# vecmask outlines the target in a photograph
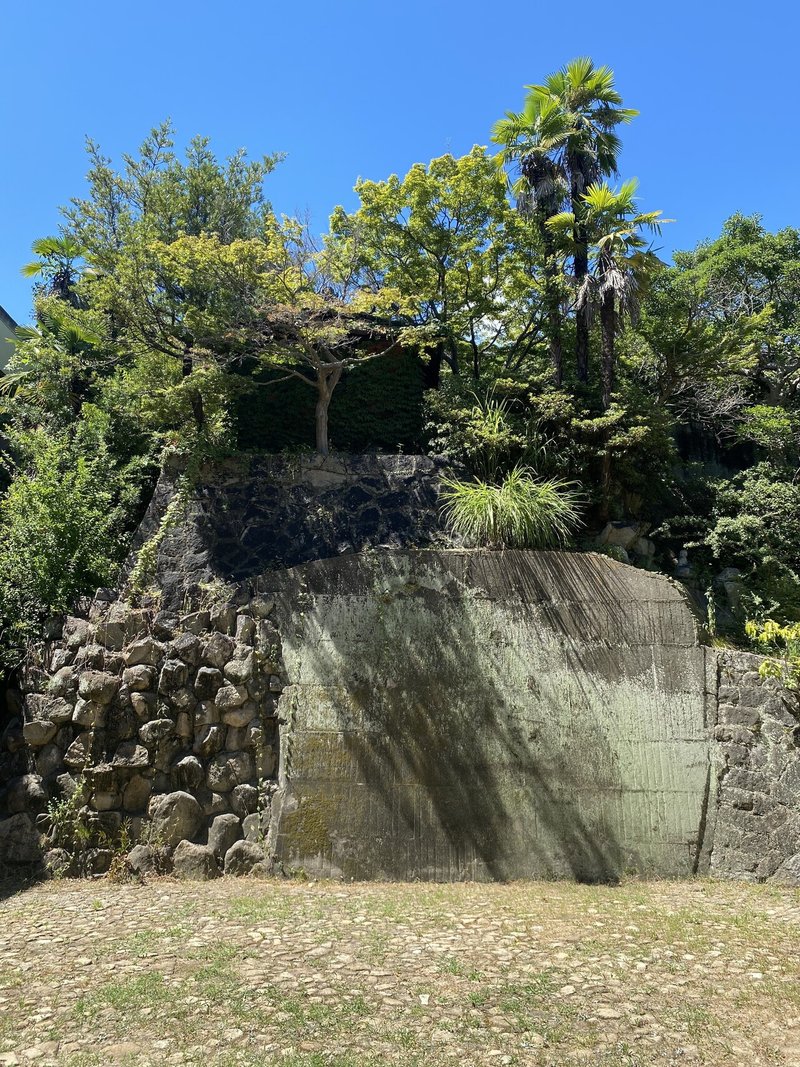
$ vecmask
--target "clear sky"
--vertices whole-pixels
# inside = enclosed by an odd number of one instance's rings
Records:
[[[19,276],[34,238],[57,231],[59,206],[84,189],[84,137],[89,134],[114,158],[135,149],[151,126],[169,115],[183,141],[195,134],[207,135],[220,156],[243,146],[255,155],[280,149],[288,158],[268,180],[270,198],[279,213],[309,213],[320,231],[334,205],[356,206],[351,186],[359,176],[378,180],[445,152],[464,153],[475,143],[487,144],[492,123],[506,111],[520,109],[526,85],[581,54],[613,67],[626,104],[642,113],[624,133],[623,177],[638,176],[642,209],[661,209],[677,222],[664,231],[663,254],[717,234],[724,219],[736,210],[761,213],[770,229],[799,224],[800,138],[797,41],[800,36],[800,11],[795,0],[674,0],[670,3],[515,0],[337,0],[205,2],[201,0],[139,0],[135,3],[0,0],[3,60],[0,64],[0,304],[20,322],[30,319],[30,283]]]

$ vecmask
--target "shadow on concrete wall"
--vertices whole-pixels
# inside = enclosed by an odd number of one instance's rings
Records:
[[[326,812],[332,841],[332,862],[350,877],[434,878],[483,877],[502,880],[519,877],[570,876],[580,881],[614,882],[625,869],[625,852],[603,811],[602,795],[621,788],[608,774],[616,759],[600,726],[585,727],[564,746],[547,727],[548,719],[565,716],[530,678],[525,698],[502,674],[508,652],[506,634],[481,632],[478,614],[461,610],[462,599],[472,594],[515,601],[508,610],[526,611],[526,604],[552,598],[549,580],[564,579],[563,564],[557,575],[548,573],[553,563],[533,569],[526,553],[471,557],[465,553],[455,569],[458,580],[440,591],[415,585],[379,596],[380,605],[362,634],[333,630],[306,635],[302,647],[304,670],[341,691],[333,700],[341,742],[350,757],[362,796],[352,787],[335,798],[340,784],[325,778],[324,767],[295,783],[303,802]],[[609,601],[630,592],[609,586],[602,570],[584,567],[583,582],[572,594]],[[345,561],[339,561],[328,587],[369,596]],[[560,634],[576,661],[576,676],[588,688],[592,677],[579,669],[580,644],[564,629]],[[286,845],[291,848],[291,818],[286,825]],[[354,729],[354,710],[361,726]]]

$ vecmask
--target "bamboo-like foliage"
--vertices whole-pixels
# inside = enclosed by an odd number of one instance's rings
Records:
[[[530,468],[518,465],[497,485],[479,480],[468,482],[447,479],[443,484],[443,518],[450,530],[470,544],[492,548],[553,548],[563,546],[581,523],[581,495],[575,484],[557,479],[539,480]]]

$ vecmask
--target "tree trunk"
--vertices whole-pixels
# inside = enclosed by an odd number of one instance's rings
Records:
[[[316,451],[324,457],[328,456],[330,451],[328,434],[328,416],[330,403],[334,389],[340,378],[342,370],[341,366],[330,366],[318,369],[317,376],[317,387],[318,395],[315,413],[316,439]]]
[[[193,414],[198,431],[202,431],[205,427],[205,419],[203,399],[199,391],[195,390],[190,394],[190,402]]]
[[[576,291],[580,292],[584,281],[588,273],[589,250],[588,239],[581,221],[585,205],[581,198],[585,191],[583,177],[579,161],[573,158],[569,163],[569,170],[571,175],[570,190],[571,207],[575,220],[575,228],[574,232],[575,246],[573,261]],[[576,345],[575,349],[577,376],[580,382],[589,382],[589,306],[585,304],[576,311]]]
[[[544,281],[544,299],[546,310],[547,330],[549,353],[552,369],[554,385],[559,389],[563,380],[562,320],[559,265],[556,259],[553,238],[548,230],[545,218],[539,218],[539,229],[545,252]]]
[[[424,387],[428,389],[438,389],[440,384],[441,368],[443,357],[443,341],[438,341],[434,347],[428,350],[429,360],[425,366],[423,378],[424,382]]]
[[[589,341],[590,335],[588,302],[576,311],[576,367],[578,380],[582,382],[589,382]],[[584,239],[581,231],[576,225],[576,239],[578,243],[573,257],[576,289],[579,293],[588,272],[588,245]]]
[[[561,387],[563,380],[563,362],[562,345],[560,336],[551,336],[549,343],[549,353],[553,374],[553,383],[557,389]],[[560,316],[557,317],[560,325]],[[552,316],[548,314],[548,320]]]
[[[599,511],[599,518],[604,523],[608,521],[610,513],[611,468],[612,466],[611,455],[606,444],[603,454],[601,464],[601,497]]]
[[[563,378],[563,351],[561,334],[562,324],[561,304],[558,283],[557,267],[547,266],[545,273],[545,297],[547,308],[547,313],[549,352],[554,384],[558,389],[562,384]]]
[[[456,376],[460,376],[460,371],[459,358],[457,346],[453,337],[450,335],[447,339],[446,348],[444,351],[446,361],[450,367],[452,372]]]
[[[202,431],[205,427],[205,419],[203,399],[199,391],[194,390],[189,393],[189,400],[193,415],[198,431]],[[191,345],[187,342],[184,348],[182,360],[182,378],[187,378],[192,374],[193,368],[193,358]]]
[[[607,292],[603,298],[600,311],[600,316],[602,343],[602,401],[604,409],[609,409],[614,383],[615,357],[616,313],[613,293]]]

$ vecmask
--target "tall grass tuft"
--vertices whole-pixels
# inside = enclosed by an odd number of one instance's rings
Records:
[[[580,524],[581,496],[575,484],[556,479],[541,480],[527,467],[517,466],[496,485],[479,480],[472,482],[448,480],[443,483],[443,518],[452,532],[471,544],[493,548],[550,548],[562,546]]]

